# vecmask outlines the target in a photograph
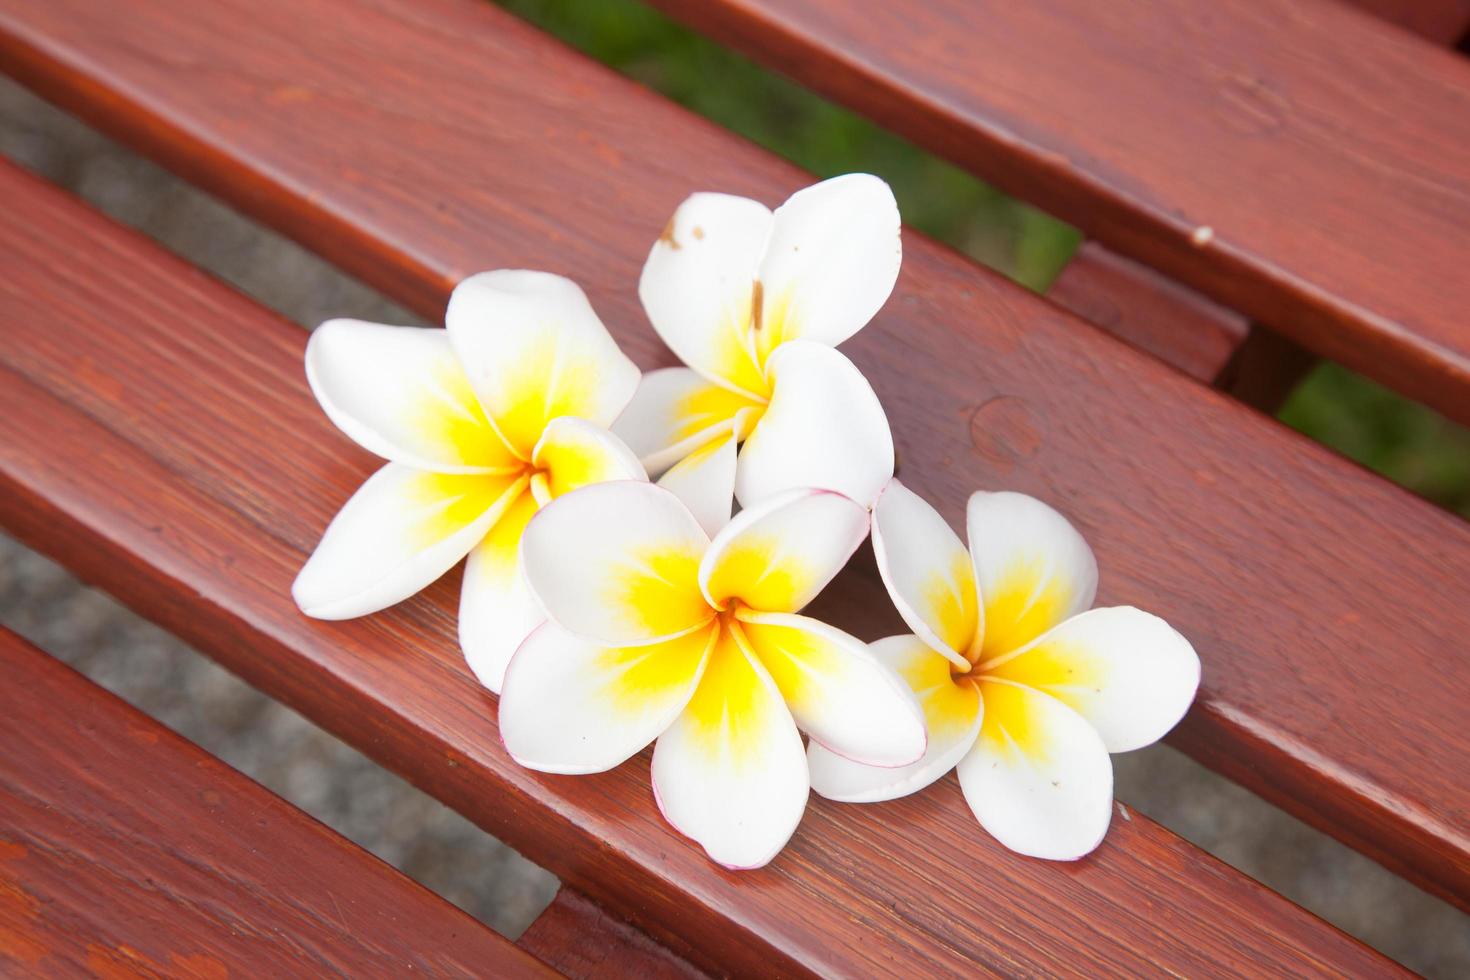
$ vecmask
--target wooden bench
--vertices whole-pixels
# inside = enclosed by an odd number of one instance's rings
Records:
[[[0,743],[0,790],[4,800],[0,847],[0,964],[51,977],[64,974],[225,976],[232,970],[255,976],[388,973],[471,974],[485,969],[506,977],[553,976],[555,972],[372,856],[14,635],[0,629]]]
[[[1,168],[0,277],[0,523],[463,813],[560,876],[568,890],[527,936],[532,953],[573,976],[597,972],[599,944],[679,970],[725,971],[866,974],[880,972],[1390,972],[1394,965],[1137,814],[1118,822],[1093,858],[1065,867],[1009,855],[978,832],[954,785],[875,808],[815,803],[787,852],[764,871],[736,876],[711,865],[660,821],[641,766],[573,780],[517,768],[496,738],[495,699],[474,683],[454,643],[454,580],[380,615],[333,625],[303,619],[289,601],[289,583],[333,511],[373,464],[334,433],[308,393],[300,367],[306,333],[34,178]],[[1461,523],[946,250],[910,233],[896,297],[850,348],[887,405],[908,479],[953,520],[970,489],[1006,485],[1059,502],[1094,543],[1104,572],[1101,601],[1147,604],[1191,636],[1206,665],[1201,698],[1174,743],[1449,900],[1470,905],[1470,791],[1453,764],[1466,750],[1463,637],[1470,634],[1470,531]],[[0,62],[8,72],[431,318],[440,318],[450,286],[467,272],[504,265],[548,268],[581,281],[625,349],[646,369],[672,362],[645,324],[631,289],[649,242],[687,191],[706,186],[777,201],[809,177],[570,51],[500,10],[468,0],[157,3],[126,11],[78,0],[0,0]],[[871,637],[892,624],[873,568],[856,564],[824,598],[834,617]],[[955,909],[985,910],[954,929]]]
[[[1470,63],[1342,3],[1281,0],[1137,0],[1103,5],[1074,0],[1042,5],[940,0],[873,11],[837,0],[656,0],[658,5],[876,118],[898,132],[1074,224],[1109,248],[1180,280],[1214,299],[1463,422],[1470,421],[1470,286],[1464,230],[1470,223],[1464,180],[1470,169]],[[1364,6],[1399,17],[1440,43],[1452,43],[1464,33],[1470,14],[1459,0],[1412,4],[1376,0]],[[1140,322],[1134,328],[1167,348],[1159,329]],[[1226,337],[1239,328],[1227,320],[1213,324]]]
[[[7,750],[0,758],[0,788],[5,800],[0,837],[0,965],[41,975],[186,976],[425,975],[528,977],[596,974],[598,969],[658,978],[692,977],[692,969],[565,889],[514,945],[337,834],[8,631],[0,630],[0,735]]]

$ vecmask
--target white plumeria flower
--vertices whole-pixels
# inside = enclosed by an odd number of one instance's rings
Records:
[[[499,711],[500,732],[508,750],[521,765],[550,773],[588,773],[609,770],[657,740],[652,763],[654,794],[663,814],[677,830],[701,844],[712,859],[730,868],[754,868],[769,862],[792,836],[810,794],[807,764],[798,728],[834,752],[876,766],[902,766],[922,757],[926,739],[919,705],[900,679],[877,662],[864,643],[826,624],[796,614],[827,584],[866,536],[869,522],[865,507],[835,492],[808,489],[788,491],[743,511],[711,539],[690,510],[673,493],[649,483],[614,482],[588,487],[549,504],[530,524],[521,543],[526,578],[550,618],[520,648],[507,670]]]
[[[1157,741],[1181,719],[1197,692],[1201,666],[1192,645],[1160,618],[1131,607],[1091,608],[1098,578],[1094,555],[1077,530],[1055,510],[1030,496],[1008,492],[973,494],[967,507],[969,550],[933,508],[894,479],[883,492],[874,510],[873,541],[881,575],[912,634],[873,643],[872,652],[906,680],[923,705],[930,738],[922,760],[897,770],[864,766],[813,745],[808,753],[814,789],[823,796],[852,803],[886,800],[914,793],[955,768],[967,802],[983,827],[1010,849],[1036,857],[1070,861],[1088,853],[1100,843],[1111,821],[1112,769],[1109,753],[1133,750]]]
[[[639,285],[640,298],[656,331],[687,366],[649,372],[616,429],[655,476],[676,463],[687,469],[715,462],[718,446],[742,442],[735,493],[744,506],[789,488],[831,488],[869,506],[894,471],[893,444],[885,414],[866,378],[835,346],[862,328],[885,302],[893,289],[901,262],[900,217],[892,192],[879,177],[850,173],[798,191],[774,212],[750,199],[714,193],[695,193],[679,207],[648,257]]]
[[[575,283],[543,272],[504,270],[473,275],[454,288],[446,315],[446,329],[400,327],[350,320],[328,320],[313,333],[306,351],[306,369],[311,388],[328,417],[355,442],[389,461],[363,485],[335,517],[293,586],[293,596],[304,613],[321,619],[344,619],[377,611],[415,594],[469,554],[462,589],[459,634],[468,662],[482,683],[498,691],[505,666],[520,643],[544,618],[518,570],[521,532],[539,508],[563,493],[600,480],[644,479],[642,465],[622,442],[605,429],[626,405],[638,383],[639,371],[621,352]]]

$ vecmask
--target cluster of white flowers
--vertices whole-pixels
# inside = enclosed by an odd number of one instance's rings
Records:
[[[1081,857],[1100,843],[1113,811],[1110,755],[1155,742],[1181,718],[1198,688],[1199,662],[1189,643],[1160,619],[1130,607],[1092,609],[1098,574],[1092,551],[1068,520],[1039,500],[1011,492],[975,493],[968,502],[968,546],[930,505],[894,479],[894,448],[885,412],[859,369],[835,347],[863,327],[891,295],[901,263],[899,210],[886,183],[857,173],[806,187],[776,209],[726,194],[695,194],[680,206],[651,250],[638,290],[653,327],[685,365],[644,374],[622,353],[574,282],[539,271],[494,271],[469,277],[453,291],[442,330],[329,320],[312,335],[305,361],[311,387],[330,420],[357,443],[388,461],[338,513],[292,589],[302,611],[323,620],[363,616],[413,595],[468,555],[460,607],[460,644],[477,678],[497,694],[504,746],[521,765],[551,773],[604,772],[653,744],[652,785],[662,814],[722,866],[751,869],[771,861],[798,827],[810,790],[839,801],[887,800],[920,790],[953,769],[980,824],[1012,850],[1057,860]],[[911,633],[868,644],[800,612],[831,580],[870,533],[882,578]]]

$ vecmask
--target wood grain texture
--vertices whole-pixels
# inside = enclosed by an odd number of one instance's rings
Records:
[[[1201,380],[1216,384],[1253,407],[1274,412],[1313,362],[1306,353],[1267,328],[1253,327],[1248,319],[1163,276],[1148,267],[1091,242],[1084,242],[1046,292],[1050,299],[1118,337]],[[1453,47],[1470,30],[1470,0],[1348,0],[1355,5],[1447,47]]]
[[[1150,354],[1197,379],[1217,387],[1258,410],[1274,414],[1317,360],[1292,342],[1135,261],[1108,250],[1095,242],[1085,242],[1047,291],[1047,298],[1132,346]]]
[[[1037,4],[954,0],[871,7],[833,0],[654,0],[655,5],[1082,229],[1092,239],[1144,263],[1281,332],[1462,422],[1470,422],[1470,234],[1470,62],[1334,0],[1139,0]]]
[[[1379,18],[1401,26],[1421,36],[1449,47],[1454,47],[1470,29],[1470,0],[1346,0],[1351,4]]]
[[[1266,328],[1251,325],[1248,319],[1173,281],[1142,264],[1111,251],[1095,241],[1084,242],[1046,292],[1050,299],[1131,344],[1204,381],[1215,384],[1254,407],[1274,413],[1313,361],[1301,348]],[[1470,30],[1470,0],[1350,0],[1354,5],[1450,48]]]
[[[1042,300],[909,231],[903,273],[889,306],[845,348],[873,381],[892,421],[905,478],[958,526],[971,491],[1006,487],[1036,494],[1062,508],[1087,534],[1103,564],[1101,603],[1135,603],[1165,616],[1194,641],[1206,665],[1201,697],[1173,743],[1426,887],[1464,904],[1470,892],[1470,786],[1446,760],[1470,754],[1470,672],[1463,670],[1470,627],[1470,529],[1301,437],[1103,336]],[[494,7],[465,0],[185,4],[180,0],[124,11],[79,0],[0,0],[0,58],[10,71],[431,318],[440,318],[451,284],[473,271],[501,266],[551,269],[579,280],[628,353],[646,369],[673,361],[645,324],[633,287],[649,246],[679,201],[694,188],[749,194],[775,204],[810,177],[563,47]],[[326,478],[321,460],[290,479],[292,499],[313,504],[295,545],[311,544],[352,480]],[[871,636],[895,622],[874,575],[841,586],[854,597],[838,620]]]
[[[952,777],[925,794],[873,807],[814,802],[788,848],[767,869],[739,874],[719,868],[663,822],[649,788],[647,752],[610,773],[562,778],[521,769],[496,737],[496,700],[474,682],[455,639],[456,574],[383,614],[343,623],[309,621],[290,602],[288,586],[334,509],[378,464],[335,431],[314,403],[300,370],[306,335],[131,233],[13,170],[0,170],[0,195],[15,206],[0,221],[0,322],[7,326],[0,364],[0,524],[408,778],[700,966],[717,972],[944,975],[973,973],[1135,975],[1157,972],[1311,974],[1393,972],[1390,963],[1139,815],[1117,821],[1105,845],[1084,861],[1061,865],[1008,854],[979,830]],[[858,576],[843,587],[847,609],[887,605],[875,579]]]
[[[1251,332],[1251,323],[1243,316],[1225,308],[1137,262],[1110,251],[1095,242],[1085,241],[1046,292],[1052,301],[1137,348],[1163,360],[1199,380],[1211,383],[1223,382],[1234,357]]]
[[[707,976],[654,942],[643,933],[614,917],[574,890],[562,887],[552,902],[517,941],[518,945],[573,980],[622,980],[627,977],[642,980],[701,980]]]
[[[0,957],[4,975],[125,977],[454,976],[553,977],[555,971],[349,841],[8,631],[0,630]]]

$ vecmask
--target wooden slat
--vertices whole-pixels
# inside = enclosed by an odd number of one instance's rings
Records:
[[[1292,342],[1139,263],[1112,252],[1093,242],[1085,242],[1045,294],[1049,299],[1137,349],[1145,351],[1194,378],[1213,385],[1254,408],[1274,414],[1316,360]]]
[[[1106,249],[1096,241],[1085,241],[1046,292],[1053,301],[1133,345],[1203,381],[1218,385],[1252,406],[1274,412],[1310,365],[1311,357],[1275,333],[1138,263]],[[1349,0],[1382,19],[1402,25],[1439,44],[1452,48],[1470,29],[1470,0]]]
[[[1246,317],[1217,304],[1146,267],[1090,241],[1083,244],[1046,293],[1054,301],[1127,342],[1158,357],[1201,380],[1217,384],[1252,406],[1274,412],[1312,362],[1302,350],[1268,329],[1251,325]],[[1441,45],[1452,47],[1470,30],[1470,0],[1349,0],[1378,18],[1399,24]]]
[[[1467,680],[1441,671],[1470,630],[1463,590],[1470,540],[1466,527],[1303,439],[1207,393],[917,235],[908,235],[905,275],[889,308],[847,347],[885,396],[909,478],[955,521],[974,486],[1013,485],[1057,501],[1090,532],[1104,561],[1104,601],[1139,601],[1178,622],[1208,655],[1206,691],[1178,741],[1251,773],[1250,783],[1342,832],[1445,881],[1445,850],[1467,852],[1465,786],[1424,755],[1423,730],[1457,733]],[[218,3],[183,18],[49,3],[26,19],[7,18],[13,66],[36,82],[395,295],[438,318],[449,286],[468,270],[503,264],[549,267],[579,278],[634,358],[651,367],[671,359],[644,324],[633,289],[648,243],[689,187],[718,187],[776,201],[808,177],[559,46],[492,7],[447,0],[377,7],[318,0],[286,7],[254,4],[248,18]],[[1375,601],[1398,610],[1392,620],[1366,615],[1342,582],[1372,576]],[[1344,662],[1378,670],[1383,685],[1364,685],[1344,676]],[[1338,717],[1383,718],[1371,731],[1340,724]],[[869,611],[888,606],[879,593],[854,605]],[[210,65],[200,77],[177,67]]]
[[[707,976],[652,941],[641,932],[616,919],[589,900],[571,889],[562,887],[553,901],[518,940],[518,945],[573,980],[621,980],[635,977],[639,980],[702,980]]]
[[[1470,423],[1470,234],[1470,62],[1331,0],[1127,0],[1121,3],[930,0],[917,4],[855,5],[839,0],[655,0],[656,5],[1076,226],[1111,249],[1144,262],[1303,344],[1459,419]]]
[[[1139,974],[1163,963],[1180,972],[1359,973],[1393,970],[1390,963],[1140,816],[1119,821],[1097,854],[1071,865],[1010,855],[980,832],[952,780],[925,794],[871,808],[814,801],[791,844],[769,868],[744,874],[722,870],[664,824],[649,789],[647,755],[598,777],[552,777],[515,766],[496,736],[496,700],[475,683],[456,647],[456,575],[386,613],[338,624],[306,620],[290,602],[288,586],[336,505],[377,465],[323,419],[300,372],[306,334],[44,185],[3,169],[0,196],[13,206],[0,222],[0,323],[7,325],[0,363],[0,523],[386,764],[706,969],[739,973],[909,974],[1081,972]],[[463,44],[487,11],[473,5],[441,34]],[[875,580],[849,581],[849,602],[877,607],[883,596]],[[646,359],[648,342],[628,345]]]
[[[1379,18],[1404,27],[1432,41],[1452,47],[1464,37],[1470,28],[1470,0],[1345,0],[1353,5]]]
[[[1463,658],[1470,627],[1470,529],[1337,457],[1103,337],[1035,297],[909,232],[903,275],[889,307],[847,346],[886,402],[907,479],[959,527],[970,491],[1004,486],[1037,494],[1061,506],[1088,534],[1104,567],[1101,602],[1141,604],[1169,618],[1194,641],[1206,661],[1202,696],[1173,743],[1430,889],[1464,903],[1470,892],[1470,787],[1440,760],[1468,749],[1462,707],[1470,698],[1470,673],[1444,669]],[[188,4],[178,0],[125,11],[80,0],[0,0],[0,55],[11,71],[430,317],[440,318],[450,285],[468,273],[495,265],[546,268],[576,277],[633,358],[647,368],[671,362],[640,313],[633,288],[649,244],[691,188],[716,188],[776,202],[810,177],[554,43],[498,9],[466,0]],[[844,586],[851,599],[840,621],[859,631],[891,604],[872,575]],[[316,487],[308,543],[327,521],[326,487]]]
[[[0,630],[0,927],[0,973],[10,976],[269,977],[341,975],[552,977],[558,973],[328,828],[8,631]]]
[[[1046,292],[1051,300],[1133,346],[1163,360],[1199,380],[1211,383],[1222,382],[1232,361],[1251,333],[1251,324],[1244,316],[1229,310],[1172,281],[1145,266],[1090,242],[1085,242]]]

